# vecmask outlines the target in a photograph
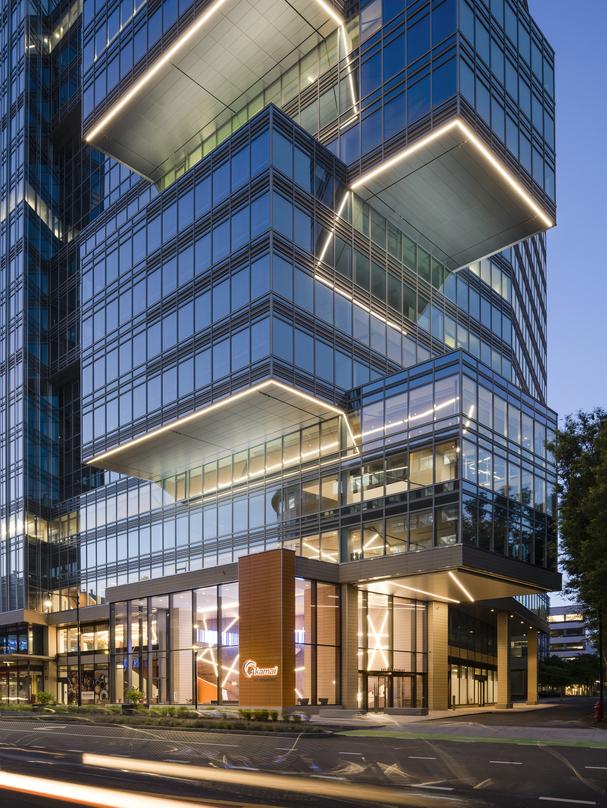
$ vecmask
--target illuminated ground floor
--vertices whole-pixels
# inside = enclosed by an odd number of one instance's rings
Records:
[[[147,704],[263,706],[314,710],[329,706],[363,710],[416,712],[465,705],[510,705],[513,670],[525,669],[525,692],[516,696],[536,701],[538,636],[545,628],[543,618],[514,597],[476,598],[473,593],[505,592],[505,580],[491,580],[462,566],[409,576],[403,563],[420,563],[400,560],[392,575],[346,581],[339,566],[297,557],[291,551],[278,549],[241,558],[238,563],[114,588],[107,604],[50,614],[23,613],[31,621],[4,625],[2,664],[0,668],[0,700],[5,703],[31,701],[44,689],[62,703],[102,704],[126,702],[132,689],[139,691]],[[454,596],[453,581],[468,594],[465,603]],[[433,552],[426,555],[428,563],[448,559]],[[350,564],[345,573],[352,578],[358,568]],[[457,553],[457,548],[448,548],[449,559]]]

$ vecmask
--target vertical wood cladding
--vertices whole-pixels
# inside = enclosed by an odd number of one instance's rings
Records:
[[[510,620],[508,612],[497,612],[496,616],[497,630],[497,702],[496,706],[499,708],[512,708],[511,691],[510,664],[511,649],[510,646],[511,641],[510,632]]]
[[[436,601],[428,604],[428,706],[430,710],[446,710],[449,706],[448,684],[449,680],[448,651],[448,604]]]
[[[292,551],[278,549],[243,557],[239,561],[240,705],[244,707],[286,707],[295,705],[295,555]],[[250,659],[260,668],[279,667],[276,676],[249,678],[243,673],[243,667]]]
[[[343,707],[354,709],[360,706],[357,698],[358,688],[358,671],[359,667],[358,650],[359,641],[358,632],[358,591],[355,586],[347,584],[341,584],[341,649],[342,657],[341,680],[341,695]]]

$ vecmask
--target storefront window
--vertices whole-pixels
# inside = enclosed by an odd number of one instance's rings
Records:
[[[296,579],[295,596],[295,696],[299,704],[310,704],[312,696],[312,688],[313,668],[312,664],[313,652],[312,596],[312,582],[308,580]]]
[[[127,647],[128,636],[127,625],[127,606],[126,602],[116,602],[113,607],[113,611],[114,649],[122,649]]]
[[[450,663],[450,703],[457,705],[476,705],[480,706],[495,703],[497,696],[497,675],[494,667],[482,666],[476,666],[472,664],[460,664]]]
[[[192,591],[186,591],[171,595],[171,607],[170,611],[171,625],[170,637],[171,647],[171,678],[172,702],[176,704],[187,704],[192,702],[192,656],[193,636]]]
[[[221,695],[222,702],[237,702],[239,697],[239,601],[238,582],[220,586],[221,602]]]
[[[339,675],[339,632],[340,610],[339,591],[337,585],[300,579],[296,579],[295,604],[295,695],[297,703],[301,705],[314,704],[336,704],[339,699],[338,679]]]

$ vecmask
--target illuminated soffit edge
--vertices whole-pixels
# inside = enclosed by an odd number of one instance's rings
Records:
[[[468,599],[469,601],[474,602],[475,598],[471,594],[456,575],[451,571],[447,571],[449,576]]]
[[[214,17],[230,0],[215,0],[184,32],[171,47],[162,54],[151,66],[109,110],[102,118],[84,137],[86,142],[92,142],[95,138],[150,82],[159,71],[173,59],[192,38],[196,34],[201,30],[210,19]],[[347,41],[345,30],[345,21],[330,4],[324,0],[314,0],[335,23],[341,29],[344,46]],[[347,65],[351,93],[353,94],[353,81],[349,59]],[[355,105],[355,116],[358,111]]]
[[[422,594],[437,600],[443,601],[456,604],[458,604],[462,601],[443,595],[442,595],[402,584],[395,581],[391,581],[390,584],[399,588],[407,590],[418,594]]]
[[[429,134],[399,152],[379,165],[358,177],[351,185],[351,190],[355,190],[371,181],[386,171],[403,162],[413,155],[452,130],[458,129],[467,140],[493,169],[510,187],[548,229],[553,227],[555,223],[535,201],[522,185],[482,141],[461,119],[457,118],[434,130]]]
[[[134,439],[119,445],[86,461],[87,465],[95,466],[112,457],[126,450],[134,447],[197,420],[210,413],[227,406],[254,393],[259,392],[269,387],[276,387],[298,398],[320,406],[338,416],[343,417],[351,441],[354,447],[357,448],[353,432],[345,411],[329,403],[283,383],[273,379],[269,379],[218,401]]]

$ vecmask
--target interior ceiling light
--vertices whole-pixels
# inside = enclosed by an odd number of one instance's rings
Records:
[[[160,435],[174,430],[186,424],[254,393],[262,391],[266,388],[274,386],[299,398],[314,404],[319,405],[331,412],[344,418],[352,442],[356,447],[356,442],[345,412],[337,407],[273,379],[271,379],[248,388],[174,421],[168,424],[98,455],[87,461],[87,465],[96,465],[125,450],[148,441]]]
[[[151,81],[205,25],[229,0],[215,0],[184,32],[151,66],[105,114],[96,126],[85,134],[85,141],[90,143]],[[333,7],[324,0],[314,0],[323,10],[338,26],[343,28],[345,22]]]
[[[355,190],[371,181],[389,169],[403,162],[413,155],[452,130],[458,129],[464,136],[511,188],[525,203],[530,210],[540,219],[546,228],[554,227],[554,222],[533,199],[520,183],[472,130],[461,119],[457,118],[434,130],[429,134],[399,152],[395,155],[356,179],[351,185],[351,189]]]
[[[449,576],[468,599],[470,601],[474,603],[475,599],[459,579],[452,571],[448,571]]]

